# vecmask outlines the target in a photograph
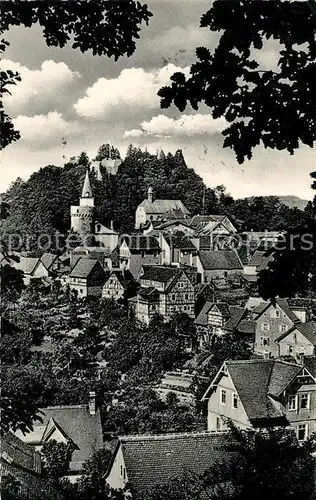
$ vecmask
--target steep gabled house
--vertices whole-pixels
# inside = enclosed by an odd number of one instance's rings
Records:
[[[286,332],[296,324],[300,322],[298,318],[289,307],[287,300],[282,298],[277,298],[275,305],[270,302],[262,302],[251,310],[251,318],[255,323],[254,351],[266,357],[278,357],[278,346],[275,341],[282,334]]]
[[[245,429],[252,428],[287,426],[291,425],[295,430],[299,441],[305,440],[316,428],[316,381],[310,371],[302,365],[278,360],[269,360],[258,359],[254,360],[225,361],[202,398],[203,401],[207,401],[208,415],[208,430],[226,429],[225,418],[231,419],[238,427]]]
[[[194,305],[195,301],[194,292],[194,286],[185,270],[182,268],[162,266],[143,266],[143,271],[139,278],[141,286],[137,298],[136,315],[139,320],[147,322],[146,318],[149,318],[149,314],[140,314],[140,310],[152,310],[153,314],[157,312],[167,320],[176,313],[185,313],[194,318]],[[159,307],[157,311],[157,298],[159,295]]]
[[[200,347],[210,346],[212,338],[217,335],[222,335],[224,332],[223,327],[230,316],[229,306],[225,303],[206,302],[206,303],[200,313],[195,320],[194,323],[196,327],[198,340]]]
[[[276,342],[278,345],[278,354],[280,357],[285,356],[291,356],[300,362],[303,356],[307,355],[308,356],[315,355],[316,351],[316,321],[310,321],[306,323],[296,323],[288,330],[277,338]]]
[[[58,255],[47,252],[45,252],[41,257],[40,259],[42,263],[47,270],[49,274],[49,275],[53,275],[58,272],[61,266],[61,262],[59,257]]]
[[[95,222],[95,241],[100,244],[111,252],[117,247],[118,243],[118,241],[119,233],[114,230],[112,222],[110,229],[99,222]]]
[[[1,473],[1,481],[3,481],[6,476],[13,476],[19,483],[20,489],[19,493],[23,495],[23,498],[32,499],[35,491],[44,493],[48,486],[42,476],[42,467],[40,454],[36,451],[34,446],[29,446],[11,432],[9,432],[1,437],[1,451],[0,455]]]
[[[237,253],[236,250],[209,250],[207,251],[199,251],[197,258],[197,267],[198,275],[200,275],[202,283],[207,283],[214,279],[227,278],[234,278],[243,275],[243,266]]]
[[[49,272],[42,262],[40,258],[26,257],[19,255],[19,262],[11,261],[10,265],[16,269],[22,271],[24,274],[23,280],[25,285],[29,285],[33,279],[38,279],[45,278],[49,276]]]
[[[119,248],[119,264],[120,268],[130,271],[136,280],[136,278],[142,265],[158,265],[160,262],[160,253],[161,251],[157,239],[150,235],[146,236],[137,233],[136,235],[126,236],[123,239]]]
[[[133,281],[133,276],[129,271],[117,270],[112,270],[102,289],[102,298],[118,300],[120,299],[124,299],[126,293],[130,285]]]
[[[34,430],[24,435],[19,431],[15,432],[17,436],[28,445],[34,446],[39,450],[46,443],[52,440],[64,443],[72,442],[74,449],[66,478],[73,482],[77,481],[82,473],[82,467],[85,461],[96,451],[103,447],[103,441],[100,411],[95,404],[95,393],[91,391],[89,405],[54,406],[41,409],[43,422],[37,425],[37,422],[34,423]]]
[[[202,432],[200,433],[187,433],[156,435],[143,435],[119,437],[116,449],[106,476],[107,483],[114,489],[121,490],[128,484],[132,495],[140,495],[144,499],[148,494],[148,490],[158,484],[165,484],[173,478],[180,477],[184,474],[200,475],[218,461],[228,462],[235,454],[232,437],[227,433],[212,433]]]
[[[77,291],[78,297],[97,296],[101,297],[102,289],[108,275],[98,260],[85,258],[79,258],[79,259],[68,276],[67,281],[71,290]]]

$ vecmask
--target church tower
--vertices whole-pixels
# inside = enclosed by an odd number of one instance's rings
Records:
[[[87,169],[86,173],[81,196],[79,206],[71,206],[71,229],[82,237],[83,243],[87,246],[93,244],[95,228],[95,217],[94,198],[92,192],[89,176],[89,173]]]

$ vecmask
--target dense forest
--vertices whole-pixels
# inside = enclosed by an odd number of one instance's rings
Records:
[[[187,166],[181,150],[176,151],[175,154],[161,152],[155,155],[130,145],[116,175],[108,174],[105,167],[100,166],[102,179],[98,178],[89,158],[84,151],[77,157],[72,158],[62,167],[49,165],[32,174],[26,182],[19,178],[9,187],[3,198],[4,202],[8,204],[9,217],[2,222],[1,230],[4,240],[10,234],[22,234],[36,241],[39,234],[52,234],[58,231],[66,236],[70,226],[70,205],[77,204],[80,196],[86,167],[90,167],[90,175],[95,199],[97,220],[107,225],[114,220],[114,228],[120,231],[132,231],[134,227],[134,217],[137,206],[146,196],[148,187],[152,186],[156,198],[166,198],[181,199],[192,214],[225,214],[231,217],[239,229],[261,231],[287,229],[303,223],[311,215],[312,209],[310,202],[304,211],[286,206],[276,196],[247,198],[234,200],[226,190],[224,186],[206,187],[202,179],[193,169]],[[108,149],[106,144],[99,148],[96,158],[100,161]],[[115,147],[116,159],[119,154]]]

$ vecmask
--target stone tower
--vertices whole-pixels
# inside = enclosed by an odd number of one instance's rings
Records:
[[[90,183],[89,174],[88,169],[86,172],[82,193],[79,204],[79,206],[71,206],[71,229],[77,233],[82,237],[82,243],[87,246],[92,245],[94,240],[95,226],[95,222],[94,217],[95,213],[94,204],[94,200]]]

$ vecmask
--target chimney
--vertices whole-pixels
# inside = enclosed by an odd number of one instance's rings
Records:
[[[153,203],[153,191],[152,187],[149,187],[148,190],[148,201],[151,203]]]
[[[94,391],[89,391],[89,411],[90,415],[95,415],[96,411],[96,392]]]

